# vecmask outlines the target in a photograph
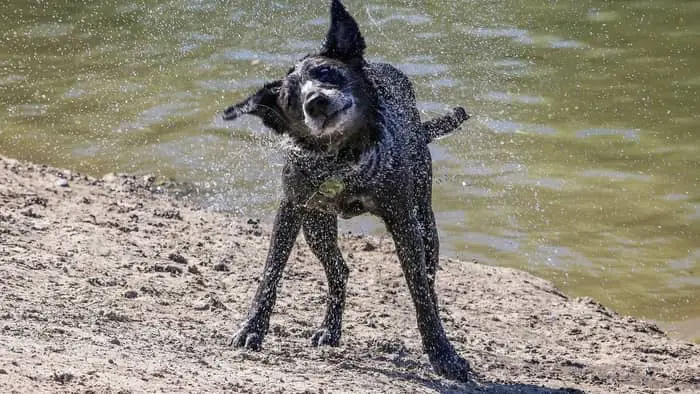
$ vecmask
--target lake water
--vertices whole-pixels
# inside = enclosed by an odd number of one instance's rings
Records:
[[[435,143],[435,203],[445,255],[524,269],[550,279],[572,296],[589,295],[621,312],[671,323],[681,337],[700,339],[700,23],[700,1],[506,1],[493,2],[347,1],[347,6],[356,17],[368,42],[367,58],[394,63],[413,79],[424,118],[440,115],[454,105],[465,105],[474,116],[461,132]],[[4,0],[0,6],[0,152],[8,156],[75,169],[98,176],[108,172],[151,173],[194,184],[198,201],[207,207],[270,218],[279,197],[280,143],[255,118],[224,124],[218,113],[272,78],[280,77],[295,60],[317,48],[328,26],[327,5],[319,1],[264,2],[197,0],[130,0],[51,2]],[[367,217],[343,223],[348,230],[382,233],[377,221]]]

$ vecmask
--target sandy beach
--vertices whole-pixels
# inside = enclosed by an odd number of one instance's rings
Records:
[[[284,276],[268,336],[260,353],[231,348],[228,342],[245,315],[267,252],[270,223],[203,210],[160,191],[151,178],[111,175],[97,179],[64,170],[0,157],[0,392],[117,392],[398,392],[535,393],[694,393],[700,391],[700,346],[670,338],[654,324],[618,314],[589,298],[570,299],[548,282],[521,271],[443,258],[437,284],[443,320],[450,338],[476,371],[472,382],[458,383],[436,376],[421,349],[413,308],[396,258],[392,239],[344,235],[340,244],[351,271],[341,347],[311,348],[308,339],[322,318],[327,284],[321,268],[300,237]]]

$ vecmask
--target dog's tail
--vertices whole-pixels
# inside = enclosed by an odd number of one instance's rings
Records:
[[[453,109],[452,113],[420,123],[419,131],[426,139],[426,143],[429,143],[454,131],[465,121],[469,119],[470,116],[463,107],[457,107]]]

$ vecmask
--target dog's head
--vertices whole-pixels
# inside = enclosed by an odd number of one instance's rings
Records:
[[[371,132],[376,104],[376,95],[363,70],[365,43],[356,22],[338,0],[333,0],[331,4],[331,24],[320,52],[306,57],[297,63],[288,73],[285,78],[267,83],[258,91],[240,103],[225,109],[224,120],[232,120],[243,114],[250,114],[260,117],[265,125],[279,133],[287,133],[305,148],[325,152],[336,151],[347,142]]]

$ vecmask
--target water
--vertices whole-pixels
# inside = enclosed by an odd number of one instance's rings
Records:
[[[467,260],[522,268],[550,279],[571,295],[590,295],[624,313],[675,323],[682,336],[700,339],[700,135],[700,3],[688,1],[523,1],[439,3],[408,1],[347,2],[367,38],[369,59],[394,62],[413,79],[424,117],[437,116],[453,105],[466,105],[475,116],[462,132],[435,143],[435,202],[444,253]],[[0,7],[0,152],[6,155],[75,169],[98,176],[108,172],[152,173],[195,184],[197,200],[208,207],[269,218],[279,197],[280,143],[253,118],[226,125],[218,118],[221,109],[239,100],[267,80],[279,77],[296,59],[317,48],[328,23],[326,7],[310,1],[286,3],[175,0],[40,2],[5,0]],[[374,219],[363,218],[345,223],[345,229],[378,232],[381,228]]]

